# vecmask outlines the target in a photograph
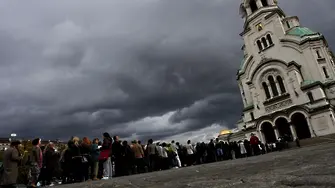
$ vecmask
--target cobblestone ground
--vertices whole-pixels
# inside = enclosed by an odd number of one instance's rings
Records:
[[[278,188],[297,187],[301,188],[310,187],[335,187],[335,144],[327,144],[267,154],[261,156],[221,162],[178,169],[137,175],[96,182],[87,182],[78,184],[66,185],[60,186],[64,188],[70,187],[87,188],[105,188],[109,187],[132,188],[205,188],[222,188],[226,187],[243,188]]]

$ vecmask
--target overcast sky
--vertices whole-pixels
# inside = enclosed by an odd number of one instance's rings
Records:
[[[100,137],[101,133],[108,132],[112,135],[120,135],[121,139],[175,139],[182,142],[189,138],[195,141],[215,137],[222,128],[233,128],[235,122],[241,117],[242,104],[235,77],[242,55],[240,50],[242,43],[239,34],[242,30],[243,21],[238,14],[240,0],[76,0],[30,1],[2,0],[0,6],[0,136],[7,136],[13,131],[21,137],[41,137],[45,139],[61,138],[66,139],[73,135],[80,136]],[[335,39],[332,35],[335,31],[335,0],[279,0],[280,5],[288,15],[299,15],[302,24],[326,35],[330,45],[335,46]]]

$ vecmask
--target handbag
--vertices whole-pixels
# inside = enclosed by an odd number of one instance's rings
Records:
[[[98,159],[99,160],[104,160],[108,159],[108,158],[110,154],[110,150],[109,149],[101,151],[99,156]]]
[[[107,160],[110,156],[110,151],[112,147],[112,145],[111,143],[109,149],[103,150],[101,151],[99,156],[98,159],[99,160]]]
[[[88,161],[87,157],[86,156],[82,156],[82,161],[80,162],[85,163],[89,162]]]

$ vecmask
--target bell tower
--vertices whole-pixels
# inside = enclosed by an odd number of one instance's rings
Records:
[[[243,31],[240,35],[244,38],[245,50],[246,54],[251,55],[255,58],[259,60],[263,59],[268,55],[264,52],[271,47],[276,43],[278,44],[281,37],[285,35],[288,29],[286,24],[285,27],[283,23],[283,18],[286,18],[286,15],[278,5],[276,0],[242,0],[240,7],[240,14],[244,21]],[[287,22],[292,22],[291,26],[299,24],[298,20],[287,20]]]
[[[240,7],[240,12],[242,17],[247,19],[260,9],[262,9],[275,6],[277,5],[277,0],[243,0],[243,1]]]

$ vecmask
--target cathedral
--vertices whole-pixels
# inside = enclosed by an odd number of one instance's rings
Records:
[[[335,103],[335,73],[334,56],[329,48],[325,37],[321,34],[301,25],[297,16],[288,16],[278,5],[276,0],[243,0],[239,10],[244,22],[243,30],[240,35],[244,41],[242,49],[244,55],[237,73],[237,80],[244,106],[242,118],[237,123],[238,131],[231,136],[237,140],[249,138],[251,133],[256,134],[263,143],[273,143],[281,136],[287,135],[294,139],[303,139],[335,133],[334,107]]]

